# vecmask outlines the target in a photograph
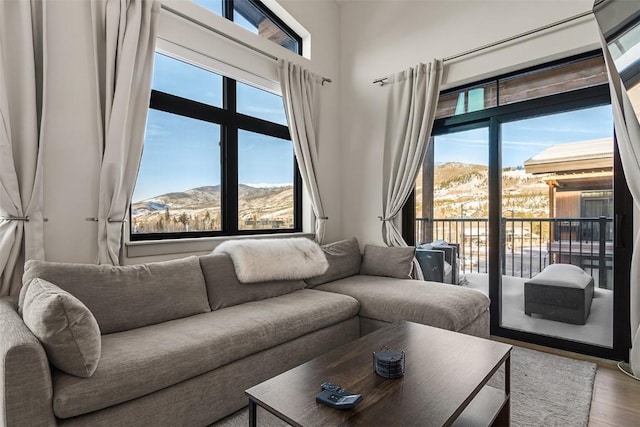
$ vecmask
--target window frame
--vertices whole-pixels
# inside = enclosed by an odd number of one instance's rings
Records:
[[[600,87],[609,83],[607,81],[598,84],[542,96],[529,98],[521,101],[511,102],[501,104],[500,99],[501,95],[500,90],[501,83],[512,79],[529,75],[534,75],[546,71],[602,56],[601,50],[584,53],[534,66],[529,67],[493,77],[489,77],[472,83],[443,90],[440,93],[440,97],[458,93],[465,93],[465,111],[467,104],[468,91],[477,88],[495,86],[496,96],[496,105],[478,110],[445,116],[437,117],[434,121],[434,125],[443,123],[443,121],[457,117],[468,117],[473,114],[480,113],[480,116],[491,116],[496,114],[495,111],[504,112],[512,112],[506,107],[514,106],[514,111],[521,109],[517,105],[538,100],[543,100],[563,94],[572,93],[583,90]],[[469,120],[461,120],[466,123]]]
[[[492,215],[491,212],[500,212],[501,175],[500,126],[504,123],[568,111],[572,111],[610,104],[610,94],[608,83],[560,93],[443,118],[434,121],[431,137],[488,126],[489,132],[489,229],[500,230],[500,215]],[[624,327],[628,319],[629,278],[624,265],[630,265],[623,250],[614,265],[615,289],[614,307],[613,348],[608,348],[576,341],[569,341],[555,337],[536,334],[502,326],[499,319],[501,298],[497,287],[490,284],[489,295],[491,302],[491,310],[498,314],[491,316],[490,324],[491,334],[511,339],[538,344],[600,357],[623,359],[630,345],[630,333]],[[617,147],[614,143],[614,211],[614,215],[622,215],[632,219],[631,203]],[[464,90],[493,80],[513,76],[603,54],[598,50],[529,68],[498,77],[443,91],[442,94]],[[416,202],[414,190],[403,208],[402,215],[402,234],[408,245],[415,245],[415,210]],[[489,260],[489,277],[498,277],[500,273],[500,258],[495,256]],[[491,233],[489,240],[489,248],[500,248],[500,233]]]
[[[223,106],[222,108],[152,89],[148,108],[220,125],[221,199],[221,220],[222,226],[221,230],[148,233],[133,233],[132,201],[129,207],[129,242],[168,240],[244,235],[276,234],[302,232],[302,180],[295,155],[293,155],[293,212],[294,227],[278,229],[258,229],[240,230],[238,224],[238,131],[243,130],[291,141],[290,131],[287,126],[239,113],[236,108],[237,80],[223,75],[222,80]]]
[[[271,11],[268,7],[258,0],[244,0],[253,5],[277,26],[282,31],[288,36],[296,41],[298,49],[294,51],[287,48],[274,42],[276,44],[299,55],[303,55],[303,39],[287,25],[284,21]],[[222,10],[223,14],[222,16],[231,21],[234,22],[233,18],[234,6],[235,0],[222,0]]]

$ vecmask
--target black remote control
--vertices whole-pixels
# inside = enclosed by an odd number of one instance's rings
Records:
[[[356,394],[348,390],[343,389],[341,386],[328,382],[324,382],[321,386],[322,389],[328,391],[333,392],[333,393],[345,396],[353,395]]]
[[[351,409],[355,407],[362,400],[362,396],[359,394],[344,395],[338,394],[328,390],[324,390],[315,397],[317,402],[336,409]]]

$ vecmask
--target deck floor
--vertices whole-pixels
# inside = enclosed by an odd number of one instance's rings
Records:
[[[502,298],[502,304],[503,310],[501,318],[501,326],[508,328],[571,340],[606,347],[612,347],[613,315],[613,291],[609,290],[596,288],[589,316],[585,325],[575,325],[541,318],[537,315],[527,316],[524,312],[524,283],[527,279],[508,276],[503,276],[502,287],[503,291]],[[466,273],[467,282],[466,287],[478,290],[488,295],[488,273]]]

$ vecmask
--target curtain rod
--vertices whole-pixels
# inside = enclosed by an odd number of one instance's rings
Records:
[[[194,24],[198,25],[223,37],[247,48],[268,58],[278,61],[279,58],[272,54],[264,51],[251,44],[229,35],[216,28],[194,19],[187,15],[164,4],[161,4],[161,8],[166,10]],[[332,83],[332,79],[325,77],[321,77],[321,84],[328,83]]]
[[[446,62],[484,50],[506,43],[558,26],[584,17],[593,14],[592,9],[578,14],[552,23],[509,37],[468,50],[458,54],[443,58],[442,62]],[[375,79],[373,82],[374,84],[379,83],[382,87],[388,79],[387,77]]]

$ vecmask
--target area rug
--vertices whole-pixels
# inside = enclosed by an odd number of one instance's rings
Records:
[[[588,424],[596,367],[594,363],[581,361],[513,346],[511,360],[511,426],[577,427],[587,426]],[[216,427],[236,427],[248,425],[248,410],[245,408],[212,425]],[[258,426],[277,427],[289,425],[258,407]],[[491,386],[503,389],[504,373],[502,367],[489,382]]]
[[[593,388],[597,366],[593,363],[563,357],[514,346],[511,358],[511,426],[588,426]],[[504,383],[504,375],[502,368],[488,383],[493,387],[502,388]]]

